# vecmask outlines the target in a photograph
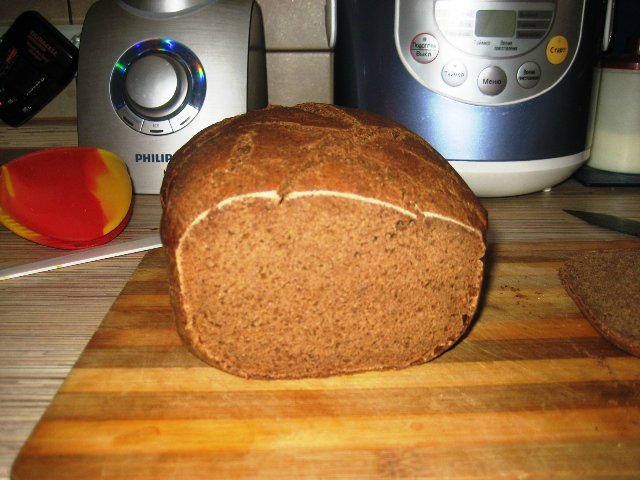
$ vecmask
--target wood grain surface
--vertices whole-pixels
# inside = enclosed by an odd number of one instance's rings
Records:
[[[18,456],[12,474],[14,479],[62,479],[125,478],[129,479],[274,477],[278,478],[640,478],[640,361],[606,342],[591,328],[560,284],[556,271],[565,259],[579,251],[597,248],[640,249],[638,240],[600,242],[581,241],[491,244],[481,309],[470,331],[453,349],[428,364],[401,370],[297,381],[261,381],[240,379],[205,365],[183,348],[174,328],[168,297],[164,251],[148,252],[127,283]]]

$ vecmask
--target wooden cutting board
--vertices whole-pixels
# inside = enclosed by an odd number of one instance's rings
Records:
[[[13,479],[176,479],[265,477],[276,478],[404,478],[408,477],[521,478],[640,478],[640,360],[622,352],[597,335],[562,288],[556,273],[563,260],[580,250],[599,248],[640,248],[639,241],[608,243],[509,244],[492,246],[488,258],[488,273],[480,312],[470,332],[453,349],[431,363],[399,371],[379,372],[312,380],[262,381],[240,379],[204,365],[183,347],[175,331],[169,304],[164,251],[149,252],[125,287],[22,450],[13,468]]]

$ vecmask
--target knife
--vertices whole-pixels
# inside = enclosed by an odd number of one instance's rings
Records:
[[[56,257],[39,260],[16,266],[0,269],[0,281],[46,271],[57,269],[89,262],[152,249],[161,247],[162,243],[159,234],[157,233],[150,236],[118,243],[110,243],[96,247],[76,251],[72,253]]]
[[[593,225],[626,234],[640,237],[640,222],[633,220],[607,214],[598,213],[564,209],[564,211],[584,221]]]

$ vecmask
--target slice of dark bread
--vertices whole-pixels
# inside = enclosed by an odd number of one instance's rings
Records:
[[[583,314],[601,335],[623,350],[640,358],[640,250],[604,250],[585,252],[569,259],[559,270],[559,276],[566,290]]]
[[[452,346],[466,331],[476,310],[482,282],[487,223],[487,214],[471,191],[443,158],[418,136],[395,123],[372,114],[320,104],[305,104],[294,107],[272,107],[225,120],[200,133],[176,153],[167,171],[162,190],[163,216],[161,230],[170,266],[170,293],[178,330],[186,345],[204,361],[236,375],[255,378],[296,378],[404,367],[430,360]]]

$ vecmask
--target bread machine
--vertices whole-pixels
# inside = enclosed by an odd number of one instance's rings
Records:
[[[158,193],[167,164],[176,150],[200,130],[222,119],[264,106],[267,102],[266,67],[261,10],[254,0],[98,0],[88,11],[82,29],[77,81],[78,137],[79,145],[99,147],[120,155],[127,162],[136,193]]]
[[[335,66],[336,103],[370,110],[394,118],[425,138],[448,160],[479,196],[507,196],[529,193],[548,188],[566,179],[589,158],[592,108],[597,90],[597,60],[609,37],[604,31],[610,17],[611,0],[375,0],[368,1],[342,0],[337,3],[337,36]]]

